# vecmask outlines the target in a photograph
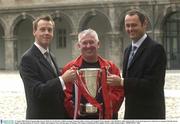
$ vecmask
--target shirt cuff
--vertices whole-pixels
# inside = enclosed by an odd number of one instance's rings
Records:
[[[61,76],[59,76],[59,77],[63,90],[66,90],[66,87],[64,82]]]
[[[121,86],[124,87],[124,78],[121,78]]]

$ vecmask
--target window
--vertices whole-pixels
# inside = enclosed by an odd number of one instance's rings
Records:
[[[55,48],[66,48],[67,44],[66,42],[67,40],[66,32],[67,34],[66,29],[58,29],[57,34],[57,45],[56,43],[57,47]]]
[[[165,34],[164,36],[165,46],[167,54],[167,62],[168,60],[167,67],[169,69],[180,69],[180,62],[179,64],[180,58],[180,36],[179,38],[180,34],[180,13],[175,13],[173,14],[168,17],[167,17],[164,29],[164,34]]]

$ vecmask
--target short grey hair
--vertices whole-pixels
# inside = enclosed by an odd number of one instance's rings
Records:
[[[98,36],[95,30],[91,29],[87,29],[82,31],[78,34],[78,42],[79,42],[85,37],[88,35],[93,36],[91,37],[95,37],[94,38],[98,43],[99,39]]]

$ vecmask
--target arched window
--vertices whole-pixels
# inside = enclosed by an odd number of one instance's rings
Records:
[[[164,27],[164,41],[167,54],[167,62],[168,60],[167,67],[169,69],[180,69],[180,12],[176,12],[178,13],[174,13],[167,17]]]
[[[32,29],[32,19],[26,18],[27,19],[23,19],[19,20],[15,26],[14,31],[14,37],[16,38],[15,45],[15,60],[16,58],[15,62],[16,60],[15,65],[17,69],[19,66],[19,62],[20,64],[21,57],[26,50],[31,46],[32,46],[33,42],[34,42],[34,38],[32,32],[33,32]]]

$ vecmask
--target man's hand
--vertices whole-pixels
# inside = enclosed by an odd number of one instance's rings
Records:
[[[109,74],[107,77],[107,83],[111,86],[123,86],[124,84],[124,79],[122,78],[120,78],[120,76],[112,74]]]
[[[76,70],[74,69],[70,69],[68,70],[61,76],[63,80],[65,83],[70,82],[71,82],[76,79]]]

